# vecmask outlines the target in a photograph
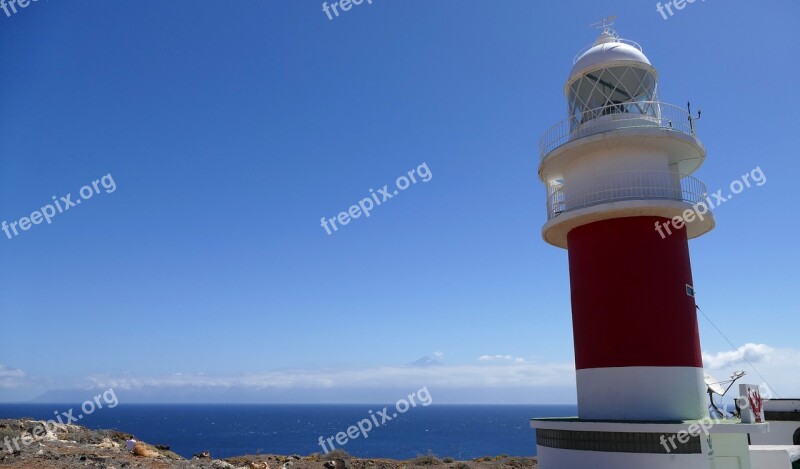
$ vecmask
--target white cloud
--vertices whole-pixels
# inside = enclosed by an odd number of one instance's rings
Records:
[[[718,379],[725,379],[735,371],[744,371],[748,374],[737,383],[757,384],[766,386],[771,388],[777,397],[795,397],[800,396],[800,350],[785,348],[777,348],[762,344],[747,343],[736,350],[725,351],[714,353],[702,352],[704,367]],[[737,395],[738,391],[734,390]]]
[[[233,390],[237,389],[285,391],[302,390],[333,391],[357,388],[365,391],[407,387],[414,385],[453,389],[492,390],[487,395],[502,393],[504,389],[530,389],[530,395],[538,395],[546,389],[569,389],[575,386],[574,364],[570,362],[542,363],[527,361],[521,357],[497,354],[480,356],[471,364],[450,365],[444,364],[433,367],[405,366],[382,366],[361,368],[327,369],[297,369],[230,375],[195,373],[183,373],[168,375],[96,375],[91,377],[89,383],[92,387],[131,390],[150,388],[162,389]],[[775,348],[762,344],[746,344],[736,351],[703,352],[704,365],[719,378],[724,378],[736,370],[746,370],[748,374],[740,383],[762,384],[766,380],[783,396],[800,395],[800,350]],[[742,357],[754,364],[763,378],[749,368]]]
[[[483,355],[479,357],[478,356],[478,360],[483,362],[502,361],[518,363],[525,363],[525,359],[521,357],[514,357],[510,355]]]
[[[253,389],[326,388],[366,388],[407,387],[409,383],[421,383],[428,386],[483,388],[541,386],[574,386],[574,371],[572,363],[537,364],[514,361],[513,357],[509,362],[493,365],[443,365],[435,367],[388,366],[358,369],[332,370],[306,370],[280,371],[224,376],[215,376],[204,374],[174,374],[166,376],[122,376],[96,375],[89,378],[93,386],[98,388],[137,389],[148,387],[248,388]]]
[[[702,357],[705,368],[714,369],[725,368],[739,364],[746,364],[746,362],[755,363],[765,360],[769,360],[770,356],[775,353],[775,349],[764,344],[758,344],[748,343],[735,350],[720,352],[713,354],[703,352]]]
[[[0,388],[14,388],[19,386],[25,382],[26,374],[23,370],[9,368],[2,364],[0,364]]]

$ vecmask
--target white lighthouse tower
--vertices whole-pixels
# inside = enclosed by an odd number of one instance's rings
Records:
[[[698,434],[701,422],[709,422],[688,245],[688,240],[711,231],[716,223],[705,202],[706,186],[692,175],[705,161],[706,151],[696,132],[696,118],[686,109],[660,101],[657,72],[638,44],[620,38],[605,18],[599,25],[602,31],[596,42],[576,56],[564,89],[568,106],[568,118],[549,129],[541,139],[539,177],[547,189],[547,220],[541,232],[546,243],[568,249],[579,418],[533,420],[541,469],[574,468],[712,468],[716,457],[733,457],[737,468],[750,468],[746,433],[766,430],[744,425],[707,425]]]

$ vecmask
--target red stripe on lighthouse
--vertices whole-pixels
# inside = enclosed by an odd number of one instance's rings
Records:
[[[568,233],[568,244],[576,365],[576,369],[612,367],[647,366],[679,366],[702,367],[702,362],[694,298],[687,295],[685,286],[692,283],[686,229],[676,230],[670,225],[672,234],[662,238],[655,229],[655,222],[668,222],[667,218],[644,216],[605,220],[577,227]]]

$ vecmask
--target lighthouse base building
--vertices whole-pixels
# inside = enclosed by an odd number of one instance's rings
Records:
[[[603,30],[596,42],[577,55],[564,90],[568,105],[568,117],[547,131],[541,139],[538,175],[547,188],[547,220],[541,232],[545,242],[568,250],[578,405],[578,417],[533,420],[540,469],[584,468],[603,469],[635,468],[726,469],[751,468],[747,434],[767,432],[767,423],[742,424],[733,420],[713,421],[708,416],[688,241],[715,228],[705,184],[692,175],[705,161],[706,151],[696,132],[696,118],[686,109],[660,101],[658,74],[638,44],[621,38],[603,22]]]
[[[678,421],[673,422],[655,421],[628,422],[608,420],[590,420],[575,418],[558,419],[534,419],[531,424],[536,430],[537,458],[540,469],[619,469],[623,468],[638,469],[748,469],[752,468],[748,446],[748,433],[762,433],[768,431],[768,423],[742,424],[735,421],[718,423],[710,419]]]

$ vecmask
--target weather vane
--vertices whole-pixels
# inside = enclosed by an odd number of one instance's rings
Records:
[[[614,25],[614,20],[618,17],[615,15],[607,17],[601,17],[601,21],[594,23],[590,24],[589,28],[600,30],[601,28],[603,33],[607,33],[615,36],[615,31],[610,27]]]

